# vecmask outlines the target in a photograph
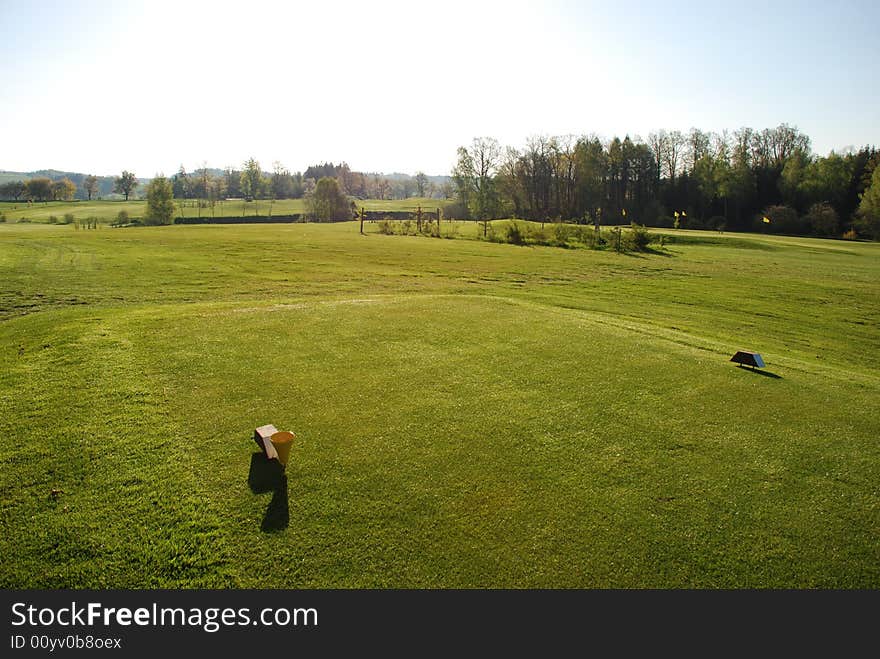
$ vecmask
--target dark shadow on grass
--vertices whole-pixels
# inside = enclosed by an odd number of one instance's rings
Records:
[[[278,460],[268,460],[262,452],[252,453],[248,482],[251,490],[254,494],[273,493],[272,498],[264,515],[261,525],[261,530],[268,533],[282,530],[288,527],[289,522],[288,484],[286,475]]]
[[[782,376],[771,372],[758,369],[748,368],[742,365],[738,365],[738,369],[739,368],[747,372],[752,373],[766,377],[774,379],[782,379]]]
[[[289,524],[289,510],[287,476],[282,473],[278,486],[275,490],[265,514],[261,526],[261,530],[267,533],[279,531],[287,528]]]
[[[659,256],[670,258],[676,255],[662,248],[647,247],[644,251],[644,253]]]
[[[248,479],[248,483],[253,494],[260,494],[276,490],[280,481],[284,474],[280,464],[277,460],[270,460],[261,452],[257,452],[252,454]]]

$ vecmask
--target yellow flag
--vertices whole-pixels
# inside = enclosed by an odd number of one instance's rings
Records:
[[[770,219],[765,216],[762,219],[764,223],[770,223],[771,221]]]
[[[626,217],[626,210],[624,209],[622,209],[622,216]]]

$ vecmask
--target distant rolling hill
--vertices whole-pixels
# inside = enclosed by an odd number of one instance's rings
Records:
[[[77,190],[75,195],[75,199],[86,199],[87,196],[83,189],[83,180],[88,174],[76,172],[69,172],[51,169],[26,172],[20,172],[0,170],[0,185],[14,181],[26,181],[34,178],[45,177],[54,181],[67,177],[76,185]],[[113,191],[115,176],[98,176],[98,197],[107,197],[116,196]],[[139,183],[144,184],[148,183],[150,179],[146,178],[138,178]]]

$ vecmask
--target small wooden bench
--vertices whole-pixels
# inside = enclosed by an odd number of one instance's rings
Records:
[[[741,367],[748,365],[755,369],[756,367],[764,369],[765,365],[761,354],[749,351],[737,351],[730,361],[736,363]]]
[[[269,424],[256,428],[254,432],[254,440],[263,452],[267,459],[278,459],[278,455],[271,441],[271,436],[278,431],[274,425]]]

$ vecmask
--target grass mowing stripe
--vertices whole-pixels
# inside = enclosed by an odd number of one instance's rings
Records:
[[[539,308],[548,312],[577,317],[581,322],[611,327],[672,343],[687,352],[701,351],[711,353],[716,356],[732,356],[738,345],[730,341],[723,342],[712,338],[678,330],[672,330],[656,323],[639,321],[605,312],[587,310],[556,305],[550,302],[534,302],[520,297],[484,294],[458,294],[440,293],[436,294],[410,293],[405,295],[379,295],[367,298],[291,299],[284,301],[267,301],[243,307],[239,304],[225,303],[198,303],[195,308],[210,309],[217,307],[224,310],[200,312],[207,315],[270,313],[292,309],[303,309],[324,306],[403,302],[420,299],[490,299],[531,308]],[[847,367],[787,356],[774,356],[773,367],[791,369],[811,373],[822,373],[826,376],[869,385],[877,385],[880,381],[880,373],[860,371]],[[149,315],[158,307],[154,305],[145,310]]]

